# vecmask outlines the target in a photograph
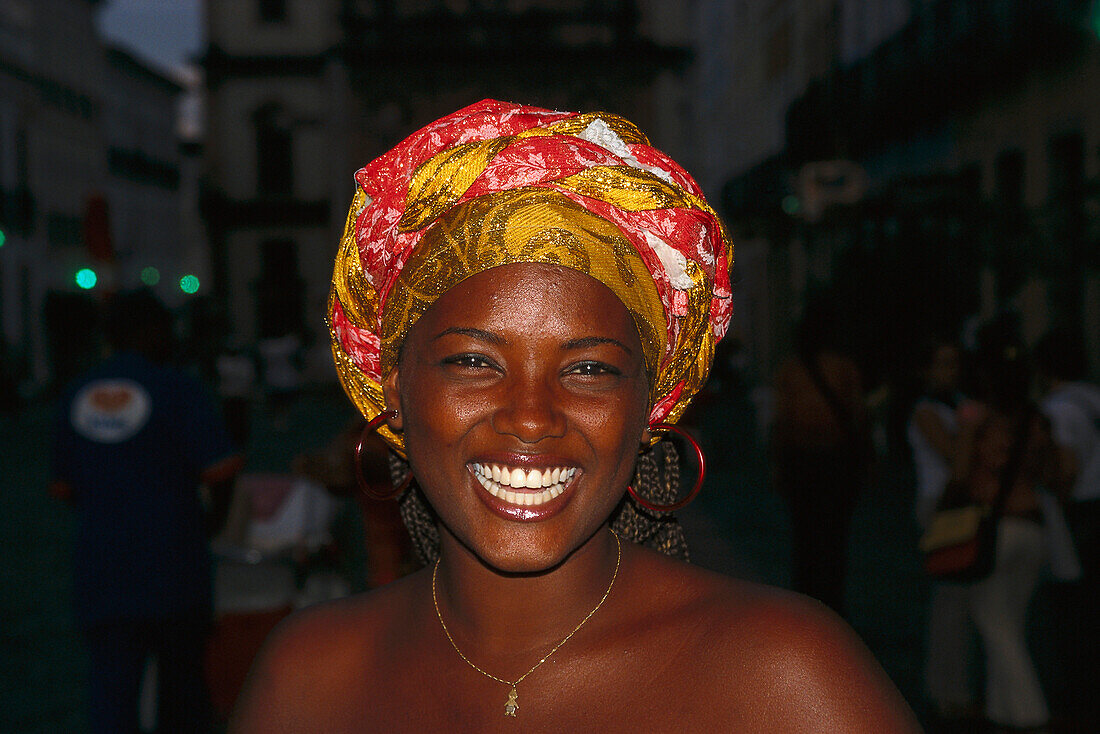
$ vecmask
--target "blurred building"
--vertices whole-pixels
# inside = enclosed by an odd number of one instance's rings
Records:
[[[150,286],[173,307],[182,303],[187,294],[179,288],[180,278],[190,274],[201,280],[205,273],[206,243],[194,229],[197,216],[197,169],[192,160],[197,154],[195,138],[186,138],[180,128],[180,101],[186,89],[182,81],[155,70],[123,49],[112,47],[107,49],[108,81],[102,92],[104,105],[100,123],[107,146],[109,177],[108,185],[109,219],[114,278],[120,287]]]
[[[910,0],[701,0],[696,15],[696,121],[702,153],[698,178],[708,191],[717,191],[731,179],[758,182],[778,166],[786,144],[786,110],[813,80],[826,76],[837,64],[860,58],[904,24],[909,14]]]
[[[221,0],[207,4],[209,50],[204,63],[208,93],[205,214],[210,234],[217,293],[231,319],[232,335],[243,342],[295,333],[312,343],[312,377],[327,378],[332,370],[323,320],[333,260],[353,191],[353,172],[422,124],[487,96],[561,109],[607,109],[634,120],[673,155],[693,146],[686,81],[691,3],[615,0],[515,0],[491,2],[440,0]]]
[[[0,288],[0,357],[5,372],[32,390],[52,380],[63,380],[95,357],[94,326],[96,301],[108,291],[163,279],[162,290],[184,266],[186,246],[181,242],[180,153],[176,118],[180,84],[121,49],[107,47],[96,34],[94,16],[101,4],[93,0],[6,0],[0,4]],[[190,243],[190,251],[205,255],[204,243]]]
[[[765,369],[784,348],[783,335],[808,301],[827,297],[840,307],[852,345],[877,377],[905,367],[920,334],[929,330],[954,331],[1009,307],[1021,311],[1025,338],[1034,339],[1054,322],[1081,325],[1097,371],[1100,352],[1100,197],[1100,76],[1100,8],[1089,0],[1028,0],[747,3],[751,29],[753,8],[770,23],[782,5],[812,15],[809,5],[823,13],[821,23],[804,19],[802,26],[832,30],[799,32],[795,22],[789,53],[773,54],[775,28],[770,25],[756,63],[802,70],[795,78],[765,75],[752,96],[776,100],[769,129],[782,128],[782,140],[758,144],[758,154],[741,159],[724,186],[724,205],[740,241],[742,316]],[[761,123],[734,114],[729,129],[734,138]],[[799,56],[822,59],[816,66],[798,65]]]
[[[42,316],[48,293],[90,261],[83,247],[82,226],[89,199],[104,192],[108,174],[107,153],[98,123],[105,72],[104,49],[94,34],[93,15],[96,3],[85,0],[11,0],[0,4],[0,185],[3,208],[0,218],[5,240],[0,250],[0,309],[5,363],[21,377],[40,382],[50,377],[50,345]]]
[[[740,339],[746,358],[767,375],[784,353],[789,326],[800,314],[811,271],[821,267],[793,235],[791,218],[781,210],[781,201],[791,191],[793,172],[787,160],[787,110],[814,81],[825,77],[835,68],[863,57],[908,21],[910,0],[702,0],[697,17],[694,124],[700,144],[699,177],[703,186],[721,205],[735,238],[735,305],[731,333]],[[831,135],[827,123],[816,132],[823,140]]]

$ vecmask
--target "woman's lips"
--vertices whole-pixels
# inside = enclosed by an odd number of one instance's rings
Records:
[[[541,522],[556,516],[570,504],[575,493],[574,488],[585,471],[568,457],[546,453],[529,453],[518,451],[485,452],[466,465],[481,487],[475,489],[476,496],[493,513],[510,521],[527,522]]]
[[[565,490],[577,472],[577,468],[566,465],[522,468],[498,463],[479,463],[475,462],[468,465],[480,485],[491,495],[507,505],[516,508],[538,507],[560,496]]]

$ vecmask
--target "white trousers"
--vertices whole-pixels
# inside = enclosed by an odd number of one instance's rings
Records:
[[[1049,713],[1027,645],[1026,628],[1027,612],[1047,557],[1042,525],[1008,516],[999,522],[995,567],[990,577],[972,584],[938,584],[933,591],[929,620],[925,684],[932,702],[941,713],[967,709],[973,700],[968,679],[968,655],[970,650],[971,620],[978,631],[986,659],[986,716],[1000,725],[1019,727],[1043,726],[1049,721]]]
[[[1049,722],[1049,712],[1027,644],[1026,621],[1029,604],[1036,589],[1046,557],[1043,529],[1040,524],[1006,516],[998,524],[997,556],[993,573],[987,578],[966,587],[969,611],[980,636],[986,657],[986,716],[997,724],[1019,727],[1043,726]]]

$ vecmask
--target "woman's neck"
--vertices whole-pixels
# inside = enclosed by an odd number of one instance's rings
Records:
[[[505,574],[488,566],[446,531],[442,531],[441,556],[435,583],[439,612],[456,645],[469,657],[475,648],[486,665],[530,665],[567,635],[593,610],[608,591],[616,571],[618,554],[616,540],[607,527],[603,525],[593,536],[553,569],[537,574]],[[523,674],[524,669],[491,671],[502,677]]]

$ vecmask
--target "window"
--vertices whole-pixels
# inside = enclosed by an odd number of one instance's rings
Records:
[[[995,204],[1010,212],[1018,212],[1022,210],[1024,205],[1024,157],[1022,151],[1018,149],[1011,149],[1000,152],[994,163],[994,190]]]
[[[1053,217],[1054,234],[1066,268],[1066,276],[1078,277],[1085,252],[1086,232],[1085,196],[1086,190],[1085,165],[1085,142],[1082,134],[1077,131],[1052,137],[1049,148],[1049,202]]]
[[[276,196],[289,196],[293,191],[293,138],[287,116],[279,105],[272,103],[263,106],[254,115],[257,163],[257,190],[261,195]]]
[[[276,337],[301,331],[304,324],[304,285],[299,273],[296,241],[288,239],[271,239],[261,243],[262,268],[257,290],[259,310],[259,333],[261,338]]]
[[[1079,133],[1068,133],[1053,137],[1050,144],[1050,158],[1049,191],[1052,201],[1067,201],[1079,199],[1083,193],[1085,180],[1085,146],[1083,136]]]
[[[281,22],[286,20],[287,12],[287,4],[286,0],[259,0],[259,15],[262,22],[268,23]]]

